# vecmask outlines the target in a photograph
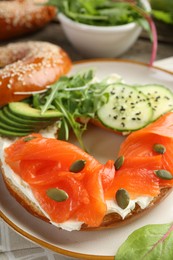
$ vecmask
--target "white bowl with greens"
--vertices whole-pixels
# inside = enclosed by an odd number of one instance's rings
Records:
[[[135,7],[126,1],[122,2],[116,2],[108,0],[84,1],[74,1],[70,0],[60,1],[56,1],[59,11],[58,17],[64,31],[68,39],[75,48],[85,57],[116,57],[121,55],[129,49],[130,49],[140,35],[142,28],[148,26],[148,24],[139,11],[145,12],[150,10],[150,6],[147,0],[141,0],[139,6]]]

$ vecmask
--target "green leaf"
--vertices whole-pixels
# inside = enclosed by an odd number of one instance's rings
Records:
[[[62,7],[62,2],[64,1],[60,0],[50,0],[46,1],[47,2],[43,5],[49,5],[54,6],[60,8]]]
[[[121,246],[118,250],[118,251],[115,257],[116,260],[143,260],[141,259],[150,260],[172,260],[173,258],[173,223],[169,223],[171,224],[158,224],[148,225],[141,228],[133,232]]]
[[[156,19],[168,24],[173,24],[173,13],[172,14],[168,12],[165,12],[157,10],[152,10],[152,13],[153,15]],[[171,11],[173,12],[173,10]]]
[[[63,140],[67,141],[69,138],[69,128],[68,123],[66,119],[67,118],[62,118],[62,121],[61,119],[60,124],[58,132],[58,138],[59,140]]]
[[[76,122],[76,117],[75,119],[71,113],[69,113],[69,111],[64,108],[63,104],[62,104],[57,100],[54,101],[55,105],[59,111],[61,111],[66,119],[66,120],[70,126],[71,126],[76,137],[80,145],[83,150],[87,150],[86,149],[83,143],[82,138],[83,131],[85,130],[85,127],[82,127],[80,123]]]
[[[120,2],[122,1],[102,0],[62,0],[49,0],[47,4],[57,6],[59,11],[63,13],[68,17],[80,23],[84,23],[92,25],[103,26],[110,26],[126,24],[132,22],[136,22],[140,18],[142,18],[141,14],[137,11],[130,5],[128,1]],[[140,1],[138,0],[136,5],[142,8]]]
[[[35,108],[39,108],[40,104],[40,95],[39,94],[35,94],[33,97],[33,107]]]
[[[151,41],[152,41],[152,33],[148,22],[146,21],[148,20],[142,19],[138,19],[137,22],[148,34]]]
[[[173,1],[171,0],[150,0],[150,2],[152,9],[159,10],[165,12],[171,12],[171,9],[173,12]]]
[[[66,77],[62,77],[61,79],[60,77],[60,80],[56,82],[52,85],[51,84],[50,92],[48,96],[46,96],[46,100],[47,100],[43,107],[42,106],[41,113],[43,114],[48,110],[52,102],[55,98],[57,94],[57,93],[62,86],[63,86],[65,82],[67,82],[68,79]]]

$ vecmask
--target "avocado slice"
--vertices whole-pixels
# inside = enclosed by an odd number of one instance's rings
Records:
[[[54,110],[53,110],[45,112],[44,115],[41,115],[41,111],[38,109],[32,108],[28,103],[18,102],[13,102],[8,105],[3,107],[0,111],[0,134],[6,136],[17,137],[24,136],[28,134],[33,132],[37,132],[42,129],[43,129],[57,121],[60,116],[63,114],[58,111]]]
[[[2,129],[0,126],[0,135],[6,136],[9,137],[18,137],[25,136],[28,134],[25,132],[26,133],[22,132],[18,132]]]
[[[62,113],[56,110],[49,110],[47,111],[43,114],[41,114],[41,110],[33,108],[28,104],[27,103],[19,102],[12,102],[8,105],[10,112],[22,118],[46,120],[46,119],[48,120],[58,118],[62,116]]]
[[[26,134],[26,135],[32,131],[30,131],[25,129],[21,129],[16,127],[10,126],[6,124],[4,124],[1,120],[0,123],[0,128],[8,131],[9,129],[9,131],[20,132],[18,133],[22,132]]]
[[[40,120],[35,119],[21,118],[19,116],[15,115],[12,113],[11,112],[8,107],[9,106],[4,106],[2,110],[4,115],[6,116],[4,117],[8,117],[11,120],[19,123],[23,125],[23,124],[26,125],[31,126],[32,124],[36,124],[38,123],[39,125],[40,121]],[[41,121],[41,123],[46,123],[48,122]]]
[[[7,116],[3,113],[3,110],[0,110],[0,120],[4,125],[5,123],[7,127],[8,126],[15,127],[22,130],[34,131],[33,130],[38,128],[36,124],[37,123],[33,124],[23,124],[22,122],[22,124],[16,121],[17,120],[12,120]]]

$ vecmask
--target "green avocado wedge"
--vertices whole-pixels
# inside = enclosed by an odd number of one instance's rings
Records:
[[[30,132],[17,132],[9,130],[3,129],[0,127],[0,135],[8,137],[20,137],[28,135]]]
[[[37,109],[31,107],[30,104],[21,102],[13,102],[5,106],[0,110],[0,135],[4,136],[13,137],[18,137],[25,136],[29,134],[34,132],[38,132],[42,129],[44,129],[49,126],[51,125],[59,119],[62,115],[59,111],[54,110],[50,110],[46,112],[42,115],[41,110]]]
[[[21,129],[17,127],[13,126],[8,126],[10,125],[4,124],[1,120],[0,123],[0,128],[4,130],[18,132],[20,133],[21,132],[25,133],[26,135],[31,132],[31,130]]]
[[[41,110],[33,108],[28,104],[27,103],[19,102],[13,102],[9,103],[8,107],[11,113],[12,113],[15,115],[16,115],[21,118],[35,119],[40,120],[49,120],[58,118],[62,116],[62,113],[56,110],[49,110],[47,111],[43,114],[41,114]]]
[[[47,125],[50,121],[50,120],[46,120],[42,119],[42,120],[36,118],[30,119],[29,118],[19,117],[19,116],[14,114],[9,110],[8,106],[4,106],[6,107],[3,107],[2,111],[5,117],[6,117],[12,121],[21,124],[19,125],[24,125],[28,127],[32,127],[30,126],[37,124],[35,125],[43,126]],[[51,120],[53,121],[55,121],[55,119]]]
[[[6,127],[14,127],[20,130],[27,131],[33,131],[35,129],[40,128],[40,126],[37,126],[37,123],[33,124],[25,124],[18,122],[14,119],[11,119],[3,113],[3,110],[0,110],[0,122],[6,125]]]

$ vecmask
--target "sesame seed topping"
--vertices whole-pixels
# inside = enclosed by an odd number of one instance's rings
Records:
[[[23,27],[29,28],[32,26],[31,21],[34,16],[34,24],[38,25],[42,24],[43,21],[44,23],[44,11],[46,15],[47,11],[47,8],[43,5],[39,5],[46,2],[45,0],[27,0],[23,1],[0,1],[0,19],[4,19],[7,26],[8,31],[9,30],[14,27],[21,26],[25,26]]]
[[[42,71],[42,77],[50,72],[51,68],[57,68],[61,74],[61,67],[63,56],[64,54],[60,52],[60,47],[46,42],[35,42],[29,41],[31,42],[22,42],[9,44],[6,46],[0,48],[0,64],[3,64],[4,66],[0,71],[0,82],[6,79],[6,84],[9,89],[13,87],[15,92],[15,88],[16,80],[21,87],[28,84],[27,82],[37,78],[38,72]]]

